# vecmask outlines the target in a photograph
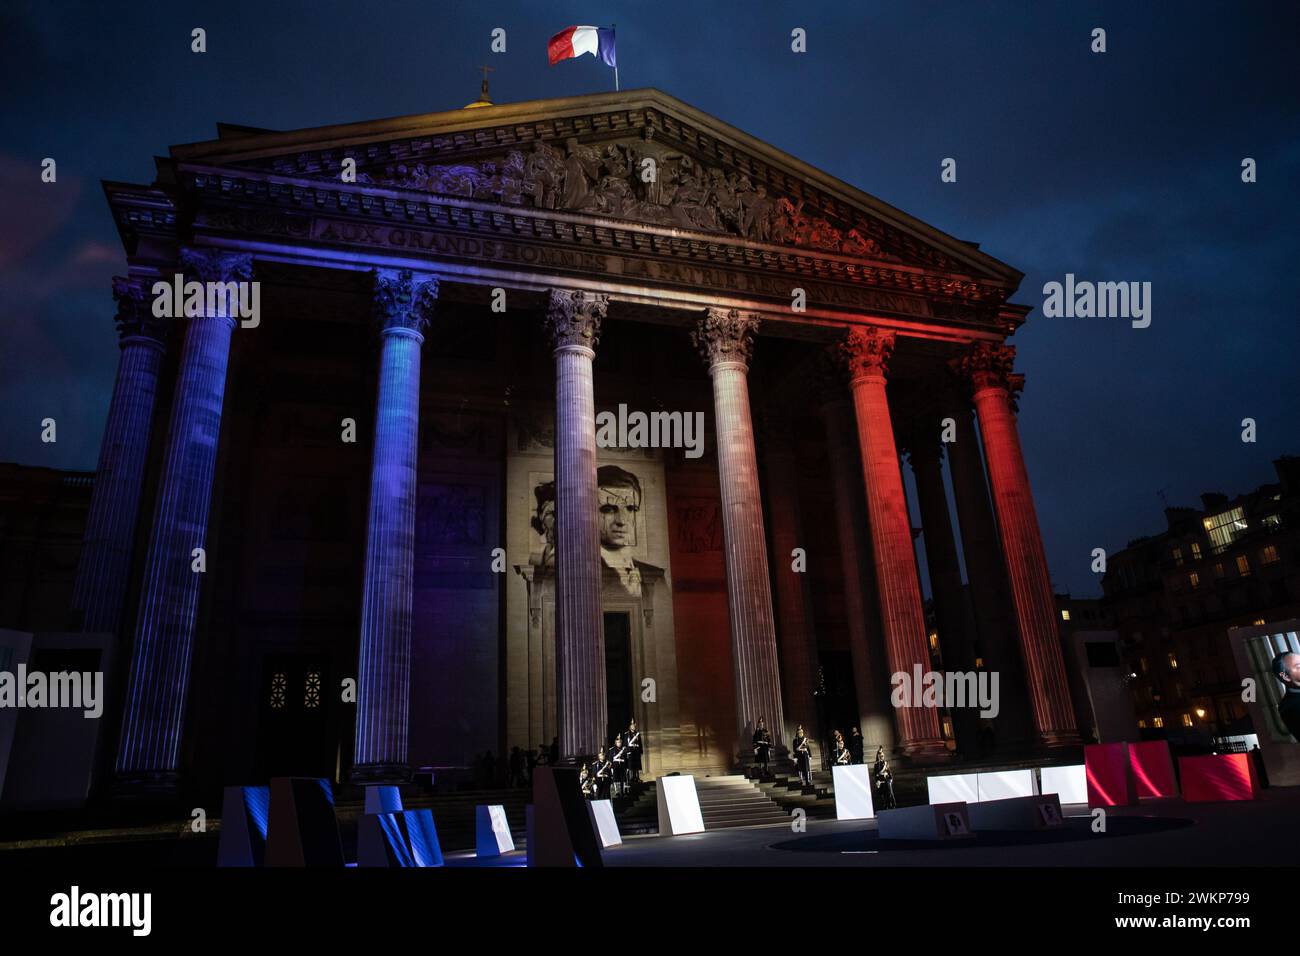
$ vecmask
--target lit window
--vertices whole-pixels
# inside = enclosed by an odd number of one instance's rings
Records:
[[[1266,623],[1264,619],[1257,619],[1252,623],[1256,626],[1261,626]]]
[[[1147,721],[1144,719],[1138,719],[1138,727],[1141,729],[1145,729],[1147,726]]]
[[[1148,663],[1147,658],[1143,657],[1139,657],[1139,662],[1142,673],[1148,673]]]
[[[1241,506],[1204,519],[1203,523],[1212,548],[1217,553],[1221,552],[1246,532],[1247,525],[1244,519],[1244,512]]]
[[[284,709],[286,702],[286,694],[287,682],[284,673],[276,673],[273,677],[271,686],[270,699],[270,705],[272,709]]]
[[[1225,570],[1224,566],[1221,562],[1214,565],[1214,575],[1216,579],[1221,579],[1225,577]]]
[[[1244,555],[1237,555],[1236,562],[1238,573],[1242,576],[1248,576],[1252,573],[1248,558]]]
[[[1275,531],[1279,529],[1281,525],[1281,519],[1279,514],[1264,516],[1261,523],[1264,529],[1268,531]]]
[[[1193,720],[1191,714],[1187,713],[1182,713],[1182,722],[1184,727],[1189,727],[1193,726]]]
[[[1169,652],[1167,656],[1169,664],[1171,670],[1177,670],[1179,665],[1174,652]]]
[[[1189,572],[1188,579],[1191,588],[1196,590],[1199,586],[1199,574],[1196,572]]]
[[[1202,558],[1200,545],[1196,542],[1192,542],[1190,546],[1191,548],[1193,559],[1198,561]]]
[[[1260,555],[1260,560],[1262,565],[1266,566],[1278,563],[1281,559],[1275,545],[1268,545],[1261,550]]]
[[[937,633],[932,631],[929,635],[929,643],[931,651],[937,652],[938,648]]]
[[[1162,717],[1156,716],[1158,717],[1153,718],[1153,727],[1158,728],[1163,728],[1164,722]]]
[[[1176,547],[1172,549],[1172,555],[1176,566],[1182,566],[1184,562],[1182,550]]]
[[[975,664],[976,668],[984,668],[984,659],[981,657],[977,657],[975,660]]]
[[[1061,614],[1062,620],[1067,622],[1071,620],[1070,613],[1068,609],[1062,609]]]
[[[942,733],[945,738],[953,738],[953,730],[950,718],[944,717],[942,724]]]
[[[306,678],[304,692],[304,708],[313,709],[320,706],[321,698],[321,674],[317,671],[310,671]]]

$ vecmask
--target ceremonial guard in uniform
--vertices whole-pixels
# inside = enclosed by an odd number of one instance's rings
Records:
[[[627,750],[620,733],[615,738],[610,757],[610,761],[613,769],[614,795],[621,796],[626,793],[627,785]]]
[[[770,734],[766,726],[764,717],[760,717],[752,737],[753,752],[758,766],[764,775],[768,774],[769,762],[769,756],[772,743]]]
[[[809,741],[803,726],[799,725],[793,743],[792,755],[796,765],[801,782],[807,786],[811,786],[811,750]]]
[[[884,755],[883,747],[878,747],[873,768],[873,774],[876,788],[879,792],[881,798],[880,809],[893,809],[897,807],[893,787],[893,776]]]
[[[625,741],[628,752],[628,759],[627,763],[629,782],[639,784],[644,750],[644,739],[637,725],[637,721],[633,718],[630,722]]]

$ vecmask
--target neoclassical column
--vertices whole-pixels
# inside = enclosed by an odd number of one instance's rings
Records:
[[[853,327],[839,346],[848,364],[859,441],[886,654],[891,672],[912,675],[915,663],[930,670],[927,633],[909,515],[886,394],[886,368],[894,347],[894,333],[867,327]],[[899,751],[907,757],[923,760],[947,755],[936,708],[909,705],[898,709]]]
[[[555,485],[556,493],[556,637],[558,721],[560,749],[566,759],[594,755],[605,742],[608,724],[602,605],[602,576],[598,506],[593,367],[601,326],[607,312],[608,296],[576,290],[551,289],[545,324],[554,348],[556,375]]]
[[[692,340],[707,362],[713,385],[727,585],[738,725],[743,749],[759,717],[764,717],[778,751],[785,751],[786,741],[765,534],[747,381],[753,337],[760,323],[757,314],[709,307],[692,332]]]
[[[888,666],[883,653],[880,617],[871,599],[874,588],[871,547],[867,540],[869,525],[862,497],[863,484],[853,407],[844,383],[844,367],[838,347],[833,347],[818,366],[820,408],[830,466],[829,477],[837,522],[835,528],[841,569],[850,652],[864,751],[872,755],[882,745],[890,756],[894,752],[896,715],[890,706]]]
[[[189,318],[174,389],[171,414],[144,571],[116,767],[119,783],[125,789],[173,789],[179,769],[180,747],[192,658],[197,607],[203,575],[194,569],[194,549],[207,549],[206,534],[220,432],[231,335],[237,320],[226,312],[228,303],[222,300],[213,311]],[[253,257],[214,250],[183,249],[179,263],[186,278],[206,282],[250,281]]]
[[[976,668],[972,636],[967,633],[966,599],[942,470],[943,444],[941,440],[941,425],[937,418],[923,417],[910,430],[906,455],[914,475],[928,570],[935,609],[936,628],[944,657],[945,669],[972,672]],[[957,740],[964,753],[972,753],[976,750],[979,725],[976,708],[954,708],[953,715]]]
[[[963,360],[962,366],[970,382],[984,446],[990,486],[1018,623],[1029,694],[1037,733],[1042,744],[1051,747],[1079,745],[1057,626],[1054,600],[1046,558],[1012,408],[1012,392],[1022,386],[1022,377],[1012,375],[1015,347],[980,343]]]
[[[118,632],[131,558],[167,324],[165,319],[154,318],[146,279],[114,277],[112,291],[117,302],[116,322],[120,341],[120,357],[100,451],[73,596],[72,608],[83,612],[82,629],[87,632]]]
[[[978,651],[984,669],[998,672],[1001,688],[1023,687],[1024,675],[1012,617],[1012,601],[990,499],[986,474],[970,407],[965,399],[955,398],[949,402],[949,413],[955,422],[954,439],[947,447],[955,507],[960,530],[963,554],[978,637]],[[999,749],[1018,750],[1033,738],[1033,722],[1026,694],[1004,694],[996,725],[995,745]]]
[[[415,517],[418,491],[417,465],[422,335],[433,316],[439,288],[438,278],[405,270],[375,270],[374,309],[381,345],[373,446],[359,649],[357,710],[352,779],[359,783],[401,782],[409,779],[408,746],[412,620],[413,613]]]
[[[785,728],[788,737],[792,738],[799,722],[814,734],[817,719],[814,691],[818,661],[813,609],[807,571],[792,570],[792,551],[797,548],[808,550],[798,496],[799,478],[792,424],[787,402],[775,400],[764,406],[762,456],[770,509],[771,539],[777,632],[780,655],[780,677],[787,724]]]

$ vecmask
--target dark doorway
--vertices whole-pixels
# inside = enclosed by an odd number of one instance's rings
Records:
[[[326,689],[330,684],[324,656],[305,654],[270,654],[263,659],[257,746],[257,770],[262,778],[293,775],[332,778],[335,770],[336,747],[330,731],[331,726],[329,705],[334,697]]]
[[[608,722],[606,741],[607,746],[612,743],[614,735],[623,732],[633,715],[631,659],[631,623],[630,614],[626,612],[604,613],[604,637],[606,670]]]

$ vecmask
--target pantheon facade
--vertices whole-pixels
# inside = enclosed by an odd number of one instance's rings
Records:
[[[853,726],[901,762],[942,762],[952,753],[1011,754],[1077,745],[1048,571],[1016,425],[1013,335],[1030,309],[1009,302],[1023,275],[984,253],[668,95],[648,89],[475,108],[290,132],[221,125],[215,140],[171,147],[150,185],[104,184],[129,265],[114,285],[121,352],[74,599],[83,630],[112,635],[123,667],[109,678],[115,707],[112,776],[124,790],[241,783],[290,772],[372,782],[468,766],[483,753],[558,743],[565,756],[590,754],[634,716],[647,734],[649,772],[726,770],[747,757],[754,721],[763,716],[780,751],[801,724],[816,736]],[[917,668],[999,673],[1000,715],[890,704],[890,676]],[[159,317],[154,286],[176,278],[204,283],[258,283],[259,311],[252,319],[211,304],[189,316]],[[703,413],[702,454],[642,441],[597,442],[596,415],[623,409],[662,423]]]

